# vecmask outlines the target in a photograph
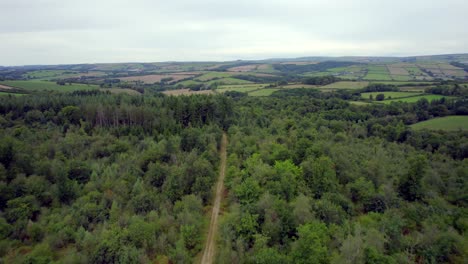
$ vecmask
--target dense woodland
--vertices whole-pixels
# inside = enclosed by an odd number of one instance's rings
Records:
[[[217,150],[222,131],[227,125],[233,104],[225,97],[181,97],[153,98],[117,96],[101,93],[78,92],[70,95],[54,95],[38,97],[0,98],[1,127],[0,150],[0,236],[0,255],[6,263],[49,263],[56,259],[59,263],[146,263],[158,258],[162,263],[168,259],[178,263],[190,263],[192,258],[201,248],[201,239],[206,226],[203,208],[211,199],[211,187],[215,181],[219,159]]]
[[[289,89],[264,98],[245,97],[238,93],[212,96],[169,97],[161,95],[131,96],[110,94],[96,91],[0,98],[0,257],[6,263],[192,263],[202,248],[208,221],[206,209],[210,203],[219,163],[218,147],[223,130],[227,132],[229,140],[226,185],[227,191],[219,233],[217,263],[464,263],[467,258],[468,133],[461,131],[446,132],[414,131],[407,126],[416,122],[450,114],[464,114],[468,107],[467,100],[442,100],[362,106],[350,105],[345,99],[355,96],[350,92],[324,94],[310,89]]]
[[[467,183],[468,169],[467,132],[436,133],[427,131],[413,132],[404,125],[420,118],[433,118],[430,110],[441,106],[453,108],[452,103],[442,102],[380,106],[356,107],[334,98],[318,100],[307,97],[284,96],[276,99],[245,99],[239,109],[238,122],[229,129],[230,138],[228,179],[226,183],[229,189],[226,215],[221,230],[219,263],[463,263],[466,259]]]

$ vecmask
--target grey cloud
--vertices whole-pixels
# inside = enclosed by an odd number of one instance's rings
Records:
[[[1,0],[0,5],[0,65],[16,64],[139,61],[182,60],[256,59],[283,56],[330,55],[405,55],[437,53],[467,52],[468,42],[468,17],[464,14],[468,7],[468,2],[459,0],[406,1],[332,0],[247,1],[183,0],[164,1],[144,0],[100,0],[65,1],[55,0]]]

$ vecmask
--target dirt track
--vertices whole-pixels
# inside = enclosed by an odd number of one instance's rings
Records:
[[[223,133],[220,150],[220,159],[221,157],[219,172],[219,176],[218,181],[216,185],[216,194],[212,210],[210,224],[206,242],[203,252],[201,263],[204,264],[209,264],[214,263],[215,250],[216,246],[216,236],[218,225],[218,220],[221,202],[223,193],[227,154],[226,152],[227,144],[227,134]]]

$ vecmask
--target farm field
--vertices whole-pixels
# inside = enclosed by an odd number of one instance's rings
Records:
[[[209,81],[216,78],[225,78],[230,77],[235,73],[227,72],[208,72],[196,78],[194,78],[194,80],[201,81]]]
[[[370,83],[366,81],[341,81],[339,82],[333,83],[328,85],[317,87],[320,89],[361,89],[365,87]]]
[[[374,100],[375,100],[375,97],[379,94],[384,94],[385,98],[385,99],[390,98],[390,97],[395,99],[398,98],[403,98],[408,97],[421,95],[421,93],[413,92],[368,92],[364,93],[361,93],[361,97],[365,99],[369,99],[371,95]]]
[[[13,88],[9,86],[3,85],[0,84],[0,89],[5,90],[9,90],[13,89]]]
[[[279,90],[281,89],[273,88],[267,88],[263,89],[255,91],[248,93],[249,96],[269,96],[274,92]]]
[[[7,95],[15,96],[23,96],[27,94],[15,93],[4,92],[0,91],[0,96],[9,96]]]
[[[179,89],[175,90],[171,90],[162,92],[164,94],[173,96],[188,95],[192,95],[209,94],[213,94],[213,91],[211,90],[196,91],[192,91],[189,89]]]
[[[152,84],[157,82],[161,82],[161,80],[169,78],[173,78],[168,82],[176,82],[185,79],[190,78],[195,76],[195,74],[155,74],[153,75],[134,76],[128,77],[124,77],[118,78],[122,81],[141,81],[144,83],[148,84]]]
[[[396,81],[408,81],[413,79],[413,77],[408,75],[390,75],[391,78]]]
[[[141,93],[135,90],[123,88],[101,88],[100,91],[107,92],[107,91],[111,93],[112,94],[122,94],[137,95],[141,95]]]
[[[255,65],[249,65],[233,67],[228,69],[228,71],[233,72],[250,72],[255,71],[257,70],[259,66],[258,64],[253,64]]]
[[[214,84],[226,85],[243,84],[250,84],[253,82],[249,81],[240,79],[232,78],[227,78],[215,79],[207,82],[205,83],[209,85]]]
[[[444,130],[449,131],[464,130],[468,130],[468,116],[445,116],[447,117],[436,118],[428,120],[411,125],[412,128],[416,130],[426,129],[435,130]]]
[[[222,85],[217,87],[216,92],[223,93],[228,91],[247,92],[245,93],[261,89],[267,86],[269,84],[249,84],[245,85]]]
[[[232,78],[233,76],[240,75],[246,75],[262,77],[270,77],[275,75],[264,73],[258,73],[252,72],[245,71],[241,72],[208,72],[202,75],[195,78],[193,80],[205,82],[206,81],[210,81],[215,79],[228,78]]]
[[[68,92],[80,90],[89,90],[99,88],[95,85],[76,84],[68,85],[59,85],[54,82],[45,81],[37,80],[30,80],[28,81],[6,81],[0,82],[0,84],[31,91],[49,90],[50,91],[63,91]]]
[[[444,98],[452,98],[450,97],[449,97],[441,95],[420,95],[422,96],[404,97],[406,98],[396,99],[386,100],[379,102],[389,104],[392,102],[396,102],[400,101],[402,102],[413,103],[418,101],[423,98],[427,99],[429,102],[433,100],[436,100]]]
[[[349,101],[349,103],[355,105],[359,105],[363,106],[366,105],[370,105],[371,103],[359,101]]]
[[[430,86],[403,86],[398,88],[400,89],[398,90],[405,92],[424,92],[426,88],[432,87]]]
[[[420,84],[433,84],[433,82],[415,81],[372,81],[369,83],[374,84],[387,84],[399,86],[402,85]]]
[[[368,72],[368,74],[363,78],[366,80],[392,80],[391,76],[389,74],[382,72]]]
[[[67,78],[85,76],[103,76],[107,75],[103,72],[95,71],[85,72],[81,72],[66,70],[38,70],[36,71],[32,71],[22,75],[25,77],[34,79],[47,80],[61,78]]]
[[[179,82],[175,85],[178,86],[186,86],[193,85],[202,84],[202,82],[191,80],[186,80],[184,81]]]
[[[281,87],[286,89],[303,88],[317,88],[320,86],[314,85],[303,84],[297,83],[299,84],[289,84]]]

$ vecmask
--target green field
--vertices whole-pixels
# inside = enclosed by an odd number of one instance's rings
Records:
[[[245,80],[234,78],[220,78],[222,79],[217,79],[206,82],[206,84],[210,85],[216,83],[222,85],[226,85],[243,84],[251,84],[252,82]]]
[[[412,103],[416,102],[423,98],[426,98],[430,103],[430,101],[439,99],[444,98],[452,98],[450,97],[439,95],[420,95],[422,96],[417,96],[402,98],[398,99],[386,100],[380,102],[388,104],[392,102],[396,102],[399,101],[403,102]]]
[[[368,72],[364,79],[367,80],[392,80],[391,76],[387,73],[381,72]]]
[[[375,84],[384,84],[397,85],[395,86],[402,85],[419,84],[431,84],[434,82],[417,81],[373,81],[370,83]]]
[[[97,76],[104,76],[105,74],[106,73],[96,71],[83,73],[83,72],[72,71],[60,70],[40,70],[36,71],[28,72],[22,75],[25,77],[41,80],[46,80],[50,79],[78,77],[84,75],[84,76],[88,75]]]
[[[349,101],[350,104],[363,106],[364,105],[370,105],[371,103],[359,101]]]
[[[312,85],[297,83],[293,84],[295,83],[291,84],[289,84],[281,87],[284,88],[289,89],[302,88],[318,88],[318,86],[316,85]]]
[[[405,92],[424,92],[426,88],[431,87],[429,86],[402,86],[404,87],[399,87],[399,90]]]
[[[113,94],[122,94],[137,95],[141,95],[141,93],[135,90],[124,88],[101,88],[100,91],[107,92],[107,91]]]
[[[68,85],[69,84],[63,85],[59,85],[54,82],[35,80],[31,80],[29,81],[6,81],[0,82],[0,84],[22,89],[30,91],[39,91],[43,90],[54,91],[62,91],[67,92],[81,90],[89,90],[99,88],[95,85],[76,84]]]
[[[340,81],[342,82],[337,82],[327,85],[319,87],[317,88],[322,89],[361,89],[367,86],[368,86],[369,82],[363,81],[355,81],[357,82],[351,81]]]
[[[268,85],[269,84],[248,84],[244,85],[226,85],[218,86],[218,88],[216,90],[217,92],[222,93],[229,91],[234,91],[247,93],[253,91],[261,89]]]
[[[208,72],[194,79],[194,80],[203,81],[209,81],[216,78],[223,78],[230,77],[234,74],[233,73],[223,72]]]
[[[404,75],[391,75],[391,78],[396,81],[408,81],[413,79],[413,77],[412,76]]]
[[[446,116],[448,117],[436,118],[411,125],[412,128],[416,130],[424,129],[437,130],[445,130],[449,131],[460,130],[468,130],[468,116]]]
[[[370,97],[371,95],[374,101],[376,97],[379,94],[384,94],[385,98],[386,99],[390,97],[394,99],[399,98],[403,98],[408,97],[421,95],[421,93],[407,92],[368,92],[364,93],[361,93],[361,97],[365,99],[370,99]]]
[[[249,96],[269,96],[274,92],[279,90],[281,89],[271,88],[265,88],[267,89],[263,89],[255,91],[248,93]]]
[[[0,91],[0,96],[9,96],[7,95],[16,96],[23,96],[27,94],[16,93],[2,92],[1,93]]]
[[[201,82],[192,80],[187,80],[179,82],[175,85],[178,86],[180,85],[185,87],[186,86],[192,85],[201,84]]]
[[[367,68],[369,72],[381,72],[388,73],[388,70],[386,66],[382,65],[369,65]]]

